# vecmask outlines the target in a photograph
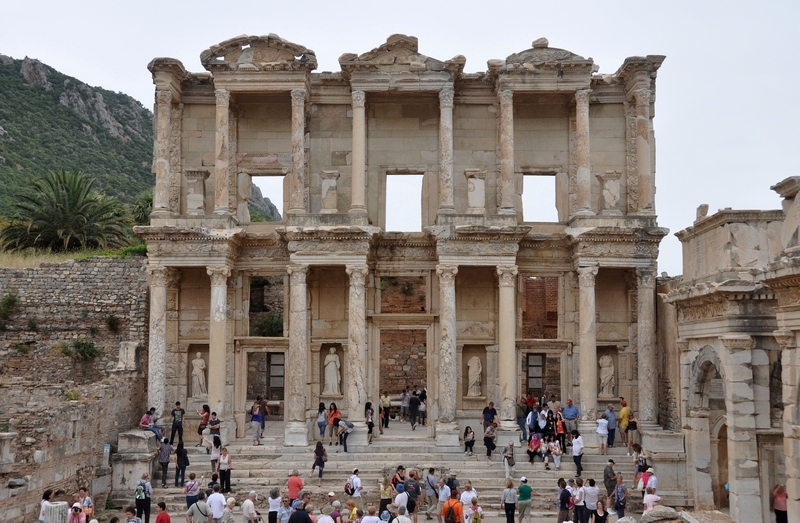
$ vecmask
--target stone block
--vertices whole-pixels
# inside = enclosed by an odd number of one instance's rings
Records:
[[[664,506],[656,506],[655,508],[640,518],[639,523],[652,523],[664,521],[667,522],[682,521],[677,511],[670,507]],[[627,518],[623,518],[618,521],[620,521]]]
[[[118,452],[122,453],[139,452],[145,453],[150,452],[155,452],[159,446],[154,432],[135,429],[130,431],[124,432],[119,434],[118,443]]]

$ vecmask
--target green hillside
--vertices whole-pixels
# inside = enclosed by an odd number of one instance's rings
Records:
[[[96,179],[96,188],[125,202],[132,202],[138,194],[151,188],[154,180],[150,170],[153,138],[152,113],[130,96],[90,86],[58,72],[35,59],[16,60],[0,54],[0,216],[8,216],[12,211],[10,206],[15,194],[26,188],[31,178],[51,170],[82,170]]]

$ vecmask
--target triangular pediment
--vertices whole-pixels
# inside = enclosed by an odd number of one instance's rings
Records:
[[[463,69],[466,59],[459,55],[448,61],[440,61],[422,54],[418,50],[418,41],[416,37],[398,34],[389,37],[384,44],[368,52],[358,55],[351,53],[344,54],[338,59],[345,77],[356,71],[368,71],[393,74],[410,73],[423,74],[427,72],[450,72],[459,75]]]
[[[317,67],[317,60],[313,51],[288,41],[274,34],[263,36],[255,36],[243,35],[227,40],[204,51],[200,56],[201,62],[208,71],[269,71],[284,70],[291,71],[302,70],[311,71]]]
[[[561,62],[571,62],[592,63],[592,58],[587,59],[570,51],[562,49],[549,47],[549,42],[544,38],[540,38],[533,42],[532,48],[506,57],[506,64],[523,64],[527,63],[536,64],[554,63]]]

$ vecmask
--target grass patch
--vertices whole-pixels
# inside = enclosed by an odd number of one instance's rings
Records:
[[[65,401],[76,401],[80,399],[81,395],[80,396],[80,391],[76,389],[71,389],[65,393]]]

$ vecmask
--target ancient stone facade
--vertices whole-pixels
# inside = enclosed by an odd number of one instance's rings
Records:
[[[798,178],[789,178],[774,188],[785,199],[784,210],[756,211],[722,210],[707,217],[707,206],[700,206],[695,224],[676,234],[683,244],[684,275],[662,281],[660,288],[659,338],[662,361],[660,367],[663,414],[683,427],[686,449],[687,489],[696,509],[729,507],[734,521],[771,521],[771,491],[777,483],[788,485],[790,521],[799,521],[796,450],[797,419],[793,400],[796,396],[796,362],[792,351],[797,327],[792,319],[791,295],[797,292],[798,281],[793,278],[792,245],[798,229],[791,212],[798,186]],[[678,398],[678,412],[668,414],[669,406]]]
[[[430,433],[438,445],[456,445],[463,426],[491,400],[500,407],[503,430],[515,430],[513,404],[519,394],[552,391],[581,405],[581,425],[592,432],[599,407],[625,397],[636,410],[645,432],[657,429],[655,279],[658,244],[667,231],[658,227],[655,212],[653,108],[656,75],[664,56],[630,57],[614,74],[599,74],[593,61],[536,39],[531,48],[488,63],[485,72],[465,73],[465,56],[442,61],[421,54],[416,37],[395,34],[371,51],[340,56],[341,71],[317,73],[315,52],[272,35],[236,37],[202,52],[203,73],[188,72],[178,60],[157,57],[149,65],[156,88],[155,203],[150,226],[136,228],[148,245],[151,296],[149,401],[163,413],[174,400],[191,395],[190,363],[198,351],[208,367],[208,394],[190,398],[188,404],[210,403],[229,431],[245,435],[244,411],[258,388],[285,409],[286,445],[307,445],[312,414],[319,401],[336,402],[351,419],[359,420],[366,401],[376,401],[381,390],[424,385],[428,388]],[[422,175],[422,232],[385,232],[388,176]],[[284,280],[283,329],[275,328],[272,336],[252,336],[251,283],[267,277]],[[282,176],[284,219],[276,223],[251,223],[244,204],[254,176]],[[521,199],[527,176],[551,182],[555,200],[538,202],[557,209],[557,222],[532,222],[523,215]],[[470,363],[481,371],[473,384],[466,383]],[[600,372],[614,383],[601,390]]]

